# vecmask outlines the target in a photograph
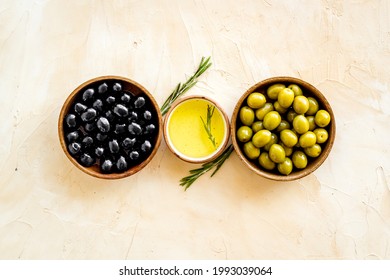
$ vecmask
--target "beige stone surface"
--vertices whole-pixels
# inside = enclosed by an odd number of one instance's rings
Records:
[[[390,54],[390,3],[384,0],[260,1],[203,1],[193,0],[131,1],[1,0],[0,5],[0,76],[1,80],[0,129],[0,259],[390,259],[390,107],[389,76]],[[187,94],[202,94],[216,99],[230,116],[239,97],[253,84],[266,78],[283,75],[298,77],[311,83],[323,92],[333,107],[337,122],[337,137],[331,155],[319,169],[307,177],[294,182],[282,183],[261,178],[246,168],[234,153],[214,177],[203,176],[185,193],[177,182],[195,166],[181,161],[168,150],[164,142],[153,160],[145,169],[133,176],[115,181],[100,180],[84,174],[69,162],[60,147],[57,134],[57,122],[60,109],[68,94],[83,81],[102,75],[120,75],[136,80],[147,88],[161,105],[178,82],[182,81],[196,69],[201,57],[211,55],[213,65]]]

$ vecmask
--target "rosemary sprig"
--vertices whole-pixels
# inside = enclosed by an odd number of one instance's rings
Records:
[[[212,143],[215,149],[216,147],[215,137],[212,135],[211,126],[211,121],[214,113],[215,107],[216,106],[208,105],[207,106],[207,121],[205,122],[201,115],[200,118],[201,118],[204,128],[205,129],[209,139]]]
[[[163,116],[167,113],[173,103],[182,95],[186,92],[197,83],[197,78],[201,75],[211,66],[210,57],[202,57],[201,61],[195,73],[183,84],[179,83],[161,107],[161,112]],[[212,161],[204,164],[200,168],[194,169],[189,171],[190,175],[181,179],[180,184],[186,190],[201,176],[207,172],[215,168],[215,169],[211,175],[211,178],[217,172],[225,161],[231,154],[233,150],[233,146],[229,145],[223,152],[219,157]]]
[[[210,61],[210,57],[204,58],[206,57],[202,57],[201,61],[195,73],[183,84],[179,83],[161,107],[161,112],[163,116],[167,113],[171,106],[174,101],[186,92],[197,83],[197,78],[205,72],[212,64]]]
[[[218,171],[225,161],[231,154],[233,150],[233,146],[234,145],[230,144],[219,157],[212,161],[204,164],[199,168],[195,169],[189,171],[190,173],[191,174],[185,177],[180,180],[180,185],[184,187],[184,190],[187,190],[192,184],[196,180],[201,176],[215,167],[215,169],[211,175],[210,177],[212,177]]]

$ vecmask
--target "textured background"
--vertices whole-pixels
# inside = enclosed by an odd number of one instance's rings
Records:
[[[387,0],[257,1],[172,1],[59,1],[24,1],[2,0],[0,4],[0,74],[1,82],[0,127],[0,259],[318,259],[390,259],[390,100],[389,83],[390,47],[390,4]],[[212,55],[213,65],[188,94],[202,94],[216,99],[230,116],[239,97],[254,83],[273,76],[288,75],[304,79],[322,91],[333,107],[337,122],[337,136],[331,155],[316,172],[301,180],[285,183],[275,182],[259,177],[246,168],[234,153],[214,177],[203,176],[185,193],[177,182],[195,166],[181,161],[168,150],[164,142],[150,164],[136,175],[116,181],[104,181],[85,175],[70,163],[61,150],[57,135],[57,122],[60,109],[68,94],[81,83],[96,76],[112,74],[131,78],[144,85],[161,105],[177,83],[193,73],[202,56]]]

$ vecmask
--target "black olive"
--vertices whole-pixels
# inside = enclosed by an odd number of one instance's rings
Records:
[[[114,108],[113,110],[115,114],[119,116],[120,117],[126,117],[128,114],[128,110],[125,106],[121,104],[117,104]]]
[[[126,124],[116,124],[115,131],[116,134],[121,134],[125,132],[126,132],[126,126],[127,128]]]
[[[146,110],[143,115],[144,119],[147,120],[151,120],[152,116],[152,113],[150,111]]]
[[[96,123],[94,122],[90,122],[92,123],[86,123],[84,127],[85,131],[90,132],[94,131],[96,128]]]
[[[68,145],[68,149],[71,155],[73,155],[73,156],[78,154],[81,150],[81,145],[79,144],[80,143],[74,142]]]
[[[65,121],[67,125],[69,128],[73,128],[77,126],[77,122],[76,115],[72,114],[68,114],[65,119]]]
[[[95,109],[100,112],[103,111],[103,103],[101,99],[96,99],[98,100],[95,100],[92,106]]]
[[[92,108],[88,108],[90,109],[87,109],[87,111],[83,112],[81,116],[82,121],[87,122],[89,122],[95,118],[97,114],[96,110]]]
[[[96,134],[96,139],[101,142],[104,142],[108,137],[107,135],[99,132],[99,133]]]
[[[128,165],[127,166],[127,162],[126,160],[123,156],[119,156],[121,157],[117,160],[116,165],[118,171],[122,171],[126,170]]]
[[[117,140],[113,139],[115,140],[110,141],[109,144],[109,149],[111,153],[115,154],[119,152],[120,148]]]
[[[79,114],[83,113],[87,108],[87,106],[81,103],[76,103],[74,107],[75,112]]]
[[[131,99],[131,96],[128,94],[124,93],[121,97],[121,101],[125,103],[129,103]]]
[[[88,167],[92,166],[95,162],[96,161],[95,158],[91,157],[89,154],[85,153],[80,156],[80,162],[83,166]]]
[[[113,90],[116,91],[121,91],[122,89],[122,87],[120,83],[115,83],[113,86]]]
[[[136,112],[132,111],[131,111],[129,115],[130,115],[128,119],[130,121],[128,122],[136,121],[138,118],[138,116]]]
[[[105,151],[103,147],[97,147],[95,150],[95,154],[97,157],[101,157],[104,153],[104,151]]]
[[[105,93],[107,91],[108,87],[109,86],[105,83],[101,84],[98,88],[98,92],[101,93]]]
[[[152,134],[154,132],[155,128],[154,124],[150,124],[146,126],[145,129],[145,134]]]
[[[106,161],[105,159],[101,165],[101,169],[104,173],[108,173],[111,172],[113,165],[112,161],[108,159],[106,159]]]
[[[72,142],[73,142],[79,138],[79,132],[77,131],[73,131],[69,133],[66,136],[67,139],[69,143]]]
[[[108,98],[107,96],[106,103],[110,105],[114,104],[116,100],[114,96],[109,96]]]
[[[134,122],[132,122],[128,127],[129,132],[134,135],[138,135],[141,134],[142,130],[141,126],[138,124]]]
[[[138,151],[134,151],[130,152],[129,156],[131,160],[137,160],[139,158],[139,154]]]
[[[115,120],[115,116],[112,111],[108,110],[105,114],[105,117],[111,122]]]
[[[122,147],[127,150],[128,150],[133,147],[136,142],[136,138],[131,138],[133,139],[126,137],[128,138],[125,138],[122,142]]]
[[[110,123],[108,119],[104,117],[100,117],[97,122],[97,128],[103,133],[107,133],[110,129]]]
[[[82,142],[84,146],[85,147],[87,148],[92,147],[92,146],[94,142],[93,138],[89,136],[87,136],[83,138]]]
[[[146,102],[144,97],[140,96],[142,97],[138,97],[135,101],[134,104],[135,108],[140,108],[144,106]]]
[[[82,97],[84,101],[86,101],[93,98],[94,94],[94,90],[92,88],[88,88],[90,89],[85,90]]]
[[[151,143],[147,140],[145,140],[143,144],[141,146],[141,150],[146,153],[150,151],[152,148],[152,147]]]

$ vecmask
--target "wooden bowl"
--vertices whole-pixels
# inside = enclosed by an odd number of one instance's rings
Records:
[[[291,77],[275,77],[267,79],[256,84],[251,87],[241,96],[234,109],[231,121],[231,132],[233,145],[239,157],[249,169],[250,169],[260,176],[273,180],[280,181],[289,181],[301,178],[310,174],[318,168],[325,160],[328,156],[332,148],[335,139],[336,129],[335,118],[331,106],[322,93],[312,85],[300,79]],[[308,157],[308,164],[305,169],[299,170],[294,168],[292,172],[288,175],[282,175],[277,171],[269,171],[264,169],[255,161],[250,160],[244,155],[242,144],[237,139],[236,135],[237,129],[241,126],[241,122],[239,119],[239,114],[240,108],[246,104],[246,98],[253,92],[258,92],[262,93],[266,96],[266,91],[268,87],[277,83],[285,84],[287,86],[291,84],[296,84],[300,86],[305,96],[312,96],[318,101],[320,108],[327,110],[331,117],[331,122],[326,128],[329,136],[327,141],[323,144],[321,144],[322,152],[319,157],[312,159]],[[269,102],[267,96],[267,102]]]
[[[117,179],[126,177],[134,174],[142,169],[149,163],[156,153],[161,142],[162,134],[162,116],[158,104],[150,93],[141,85],[136,82],[126,78],[117,76],[101,76],[85,82],[77,87],[67,98],[60,112],[58,124],[58,131],[60,143],[63,150],[70,161],[78,168],[84,172],[92,176],[103,179]],[[70,109],[74,104],[74,102],[88,87],[95,87],[104,82],[111,83],[120,82],[123,90],[131,92],[136,96],[143,94],[148,100],[152,107],[150,109],[154,117],[154,121],[157,125],[156,126],[157,131],[153,140],[153,149],[149,155],[141,162],[125,171],[120,173],[102,173],[96,164],[90,167],[84,167],[73,157],[69,154],[66,143],[64,129],[64,119]]]
[[[228,117],[219,104],[215,101],[207,97],[199,95],[195,95],[182,98],[173,103],[165,118],[164,122],[164,126],[163,133],[165,141],[168,147],[176,156],[185,161],[190,163],[199,164],[205,163],[211,161],[215,159],[222,154],[229,140],[230,132],[230,125]],[[215,107],[221,115],[224,126],[224,134],[221,143],[215,151],[209,155],[202,157],[192,157],[185,154],[179,151],[175,146],[171,140],[169,133],[169,125],[172,114],[179,106],[189,100],[203,100],[209,103]],[[191,145],[191,143],[188,144]]]

